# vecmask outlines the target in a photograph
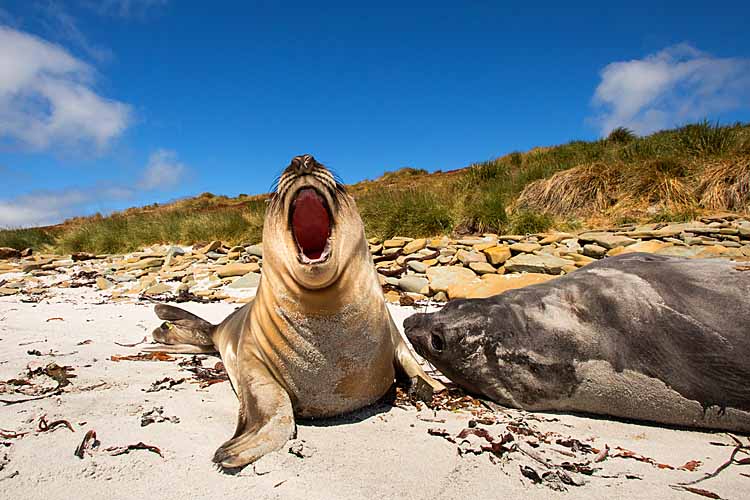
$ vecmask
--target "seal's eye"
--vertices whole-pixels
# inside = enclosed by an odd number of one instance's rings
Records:
[[[442,352],[445,346],[442,337],[436,334],[431,334],[431,345],[434,350],[438,352]]]

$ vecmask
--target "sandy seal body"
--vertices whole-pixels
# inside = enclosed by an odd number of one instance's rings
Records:
[[[236,311],[215,327],[188,312],[171,306],[156,306],[157,316],[167,321],[154,331],[154,339],[167,345],[154,349],[175,352],[219,351],[240,402],[240,414],[235,436],[217,450],[214,460],[225,467],[240,467],[281,446],[295,433],[294,415],[314,418],[341,414],[374,403],[386,393],[397,375],[438,390],[443,386],[425,374],[407,348],[386,307],[364,234],[363,226],[354,202],[326,168],[307,155],[295,158],[282,175],[266,213],[263,235],[264,249],[263,272],[255,300]]]
[[[550,282],[483,299],[453,301],[438,313],[413,315],[405,321],[406,334],[418,351],[455,382],[504,405],[531,410],[576,411],[683,426],[750,432],[750,274],[737,263],[720,260],[693,260],[636,253],[606,259]]]

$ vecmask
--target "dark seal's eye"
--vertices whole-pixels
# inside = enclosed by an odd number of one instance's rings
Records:
[[[431,334],[431,345],[434,350],[438,352],[442,352],[445,346],[442,337],[436,334]]]

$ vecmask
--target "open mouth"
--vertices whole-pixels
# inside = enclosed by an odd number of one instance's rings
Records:
[[[311,188],[304,188],[297,192],[291,206],[291,226],[293,235],[299,250],[299,258],[302,263],[311,264],[324,262],[330,253],[331,217],[327,202],[317,191]]]

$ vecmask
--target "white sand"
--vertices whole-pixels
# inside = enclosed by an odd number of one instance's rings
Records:
[[[351,498],[613,498],[636,499],[701,497],[668,487],[672,484],[698,478],[725,462],[732,448],[709,445],[709,441],[732,442],[726,434],[684,431],[565,415],[545,415],[560,421],[537,423],[538,428],[589,441],[594,447],[621,446],[675,467],[696,459],[704,463],[696,472],[660,469],[648,464],[614,457],[596,465],[601,468],[580,487],[568,486],[566,492],[557,492],[544,485],[535,485],[519,473],[519,465],[539,465],[517,452],[493,464],[489,454],[459,456],[456,445],[426,432],[429,427],[443,427],[454,433],[466,427],[471,415],[464,413],[438,412],[445,423],[426,422],[416,417],[433,417],[433,412],[379,405],[345,417],[298,425],[298,438],[313,455],[300,459],[284,448],[233,476],[218,471],[210,460],[215,449],[233,434],[238,404],[228,382],[201,389],[194,383],[183,383],[172,390],[150,393],[143,392],[155,381],[168,376],[178,379],[191,376],[174,362],[110,361],[110,355],[138,353],[138,348],[119,347],[113,342],[130,343],[139,341],[159,323],[148,304],[95,304],[103,299],[99,292],[81,288],[60,291],[51,303],[27,304],[14,297],[0,299],[0,381],[24,376],[28,362],[40,367],[49,362],[73,366],[77,377],[61,396],[0,408],[0,430],[33,431],[22,438],[0,439],[11,446],[0,446],[0,499],[189,498],[297,498],[312,499]],[[749,498],[750,490],[750,467],[736,465],[697,486],[727,498]],[[164,458],[142,449],[114,457],[100,451],[79,460],[73,453],[88,429],[95,429],[103,448],[144,442],[161,448]],[[188,304],[182,306],[216,323],[236,307],[230,304]],[[140,414],[156,406],[164,407],[164,416],[179,416],[180,423],[163,422],[140,427]],[[68,419],[76,430],[75,434],[62,427],[52,432],[34,433],[40,416],[47,414],[47,420]],[[393,307],[398,325],[415,310]],[[55,357],[28,355],[30,349],[61,354]],[[548,451],[543,454],[557,463],[570,459]],[[21,396],[5,392],[0,399],[16,399]],[[637,475],[642,479],[625,479],[625,473]],[[92,344],[76,345],[89,338]],[[208,358],[211,365],[219,358]]]

